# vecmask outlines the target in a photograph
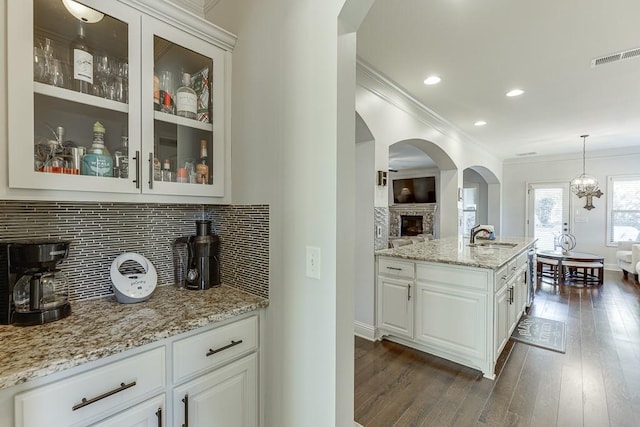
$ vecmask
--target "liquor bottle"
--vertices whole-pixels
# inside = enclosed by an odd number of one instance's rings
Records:
[[[176,115],[191,119],[197,119],[197,96],[194,90],[190,86],[191,76],[187,73],[183,73],[183,77],[182,80],[183,86],[177,89],[176,94]]]
[[[93,141],[92,145],[87,152],[82,158],[81,171],[81,175],[86,175],[106,177],[113,177],[113,162],[112,158],[104,144],[105,127],[100,122],[96,122],[93,127]]]
[[[121,138],[121,146],[114,151],[113,159],[114,165],[114,177],[127,178],[129,176],[128,172],[129,168],[128,137],[123,135]]]
[[[71,45],[71,56],[73,63],[73,86],[74,90],[84,93],[91,93],[93,82],[93,54],[86,42],[85,30],[83,24],[79,24],[78,29],[78,35]]]
[[[207,140],[201,140],[200,157],[196,165],[196,183],[201,184],[209,184],[209,168],[208,163]]]
[[[167,114],[175,114],[175,106],[173,101],[169,92],[164,91],[160,91],[160,97],[162,98],[163,102],[162,101],[161,111]]]

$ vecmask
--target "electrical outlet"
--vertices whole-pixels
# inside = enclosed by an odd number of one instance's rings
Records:
[[[320,272],[321,252],[320,248],[316,247],[306,246],[306,276],[310,278],[316,279],[320,279]]]

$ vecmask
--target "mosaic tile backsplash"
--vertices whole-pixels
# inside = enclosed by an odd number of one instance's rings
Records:
[[[204,218],[212,221],[213,233],[220,237],[221,279],[223,283],[268,299],[269,259],[269,207],[265,205],[216,206],[112,203],[44,202],[0,201],[0,239],[5,241],[27,238],[52,238],[71,241],[69,257],[59,266],[66,275],[70,285],[70,300],[82,300],[112,294],[109,270],[114,258],[124,252],[137,252],[148,258],[158,271],[158,285],[173,284],[172,242],[178,237],[195,234],[195,220]]]

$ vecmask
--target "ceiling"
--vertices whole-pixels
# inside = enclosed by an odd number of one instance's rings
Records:
[[[377,0],[358,31],[358,55],[361,60],[398,85],[429,109],[448,120],[471,140],[505,160],[524,156],[557,155],[582,152],[582,134],[591,134],[586,143],[588,157],[589,151],[640,148],[640,56],[591,68],[592,59],[640,47],[640,1],[634,0],[482,0]],[[392,147],[391,156],[409,161],[414,154]],[[427,86],[422,81],[434,73],[443,79],[438,85]],[[504,93],[513,88],[521,88],[526,92],[518,97],[507,98]],[[486,120],[486,126],[473,126],[477,120]]]

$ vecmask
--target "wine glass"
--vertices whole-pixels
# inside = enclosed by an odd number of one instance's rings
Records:
[[[47,82],[45,66],[45,58],[43,49],[38,47],[34,47],[34,79],[39,82]]]
[[[94,56],[94,71],[96,79],[100,82],[100,88],[94,90],[94,95],[101,96],[107,98],[109,98],[110,91],[108,87],[108,83],[113,71],[112,66],[112,59],[105,53],[101,53]]]

